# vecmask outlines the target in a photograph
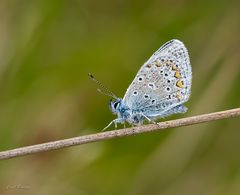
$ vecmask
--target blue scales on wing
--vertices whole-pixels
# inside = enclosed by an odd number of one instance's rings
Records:
[[[145,62],[138,72],[136,76],[127,90],[125,95],[123,101],[133,112],[138,113],[142,113],[146,116],[150,118],[154,118],[163,117],[173,114],[186,112],[187,108],[183,105],[189,98],[191,92],[192,72],[188,52],[186,48],[182,42],[178,40],[171,40],[162,46],[151,56],[147,62]]]

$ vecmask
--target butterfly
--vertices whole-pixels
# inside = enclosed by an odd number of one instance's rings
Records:
[[[180,113],[184,113],[188,110],[183,104],[188,101],[191,93],[192,75],[192,70],[189,57],[188,52],[184,44],[178,40],[174,39],[169,41],[160,47],[142,66],[127,90],[123,98],[119,98],[106,87],[91,74],[89,73],[90,78],[92,79],[100,85],[102,89],[98,89],[98,91],[113,98],[110,102],[109,106],[112,113],[117,115],[117,118],[110,122],[103,130],[107,129],[114,123],[116,128],[118,123],[125,125],[125,121],[132,125],[142,125],[145,120],[152,123],[156,123],[155,120],[161,118],[174,114]]]

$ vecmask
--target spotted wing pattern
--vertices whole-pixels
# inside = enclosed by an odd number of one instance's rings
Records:
[[[191,92],[191,88],[192,74],[190,62],[188,52],[186,48],[182,42],[178,40],[171,40],[158,49],[140,69],[137,74],[133,81],[127,90],[123,100],[129,108],[135,111],[144,113],[147,116],[151,116],[166,115],[167,112],[175,112],[176,108],[179,109],[177,106],[182,104],[188,100]]]

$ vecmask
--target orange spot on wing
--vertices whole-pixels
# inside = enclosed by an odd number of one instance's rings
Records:
[[[181,96],[178,92],[176,96],[179,101],[183,98],[182,95]]]
[[[178,69],[175,73],[174,77],[176,78],[180,78],[181,75],[179,70]]]
[[[172,70],[177,70],[177,69],[176,65],[173,65],[172,68]]]
[[[147,64],[146,67],[151,68],[152,65],[151,64]]]
[[[183,86],[183,82],[180,80],[178,80],[176,84],[176,86],[182,88]]]
[[[160,67],[161,65],[160,61],[157,59],[155,62],[157,67]]]

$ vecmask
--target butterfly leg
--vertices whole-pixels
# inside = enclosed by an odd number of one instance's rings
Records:
[[[153,120],[146,116],[145,114],[141,113],[141,115],[151,123],[156,125],[160,125],[157,123]]]
[[[141,115],[150,122],[154,124],[156,124],[156,122],[152,120],[144,114],[142,112]]]
[[[110,122],[106,127],[101,130],[104,131],[110,127],[114,122],[114,120]]]
[[[114,123],[115,127],[116,130],[117,128],[117,124],[120,123],[124,123],[125,126],[125,120],[121,118],[116,118],[118,119],[115,119],[108,124],[102,131],[105,131],[107,129]]]

